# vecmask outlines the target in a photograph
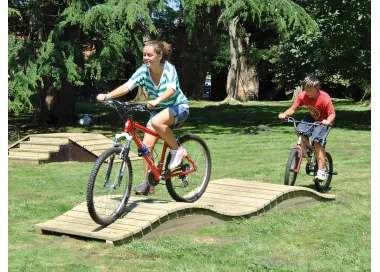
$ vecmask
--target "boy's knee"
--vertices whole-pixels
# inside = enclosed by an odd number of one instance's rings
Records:
[[[314,147],[318,149],[324,149],[323,145],[318,141],[314,141]]]

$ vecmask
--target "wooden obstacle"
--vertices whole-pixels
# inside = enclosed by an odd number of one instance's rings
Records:
[[[8,162],[14,162],[31,164],[35,164],[51,162],[72,161],[90,162],[95,160],[108,148],[112,147],[113,141],[102,134],[86,133],[54,133],[52,134],[41,134],[29,135],[8,147]],[[130,152],[130,160],[140,160],[136,152]]]
[[[232,179],[221,179],[210,182],[204,195],[197,202],[191,203],[158,200],[148,198],[131,196],[126,208],[124,216],[112,224],[106,227],[102,227],[93,221],[87,211],[86,201],[80,204],[64,214],[46,222],[35,225],[35,232],[39,234],[65,234],[105,241],[110,244],[115,245],[126,243],[135,239],[148,239],[160,236],[170,235],[190,231],[207,226],[218,225],[235,218],[248,218],[262,214],[272,210],[278,210],[298,207],[322,201],[330,201],[335,199],[334,195],[320,193],[309,188],[265,183]]]

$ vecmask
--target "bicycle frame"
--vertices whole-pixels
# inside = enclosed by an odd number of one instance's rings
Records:
[[[186,175],[196,171],[196,167],[193,160],[187,156],[184,157],[191,163],[192,167],[190,170],[184,171],[180,168],[175,169],[168,174],[162,175],[163,168],[167,150],[169,147],[166,141],[156,132],[146,127],[141,125],[137,122],[132,122],[132,116],[128,116],[125,122],[124,131],[127,135],[123,134],[119,134],[119,136],[115,137],[115,144],[117,144],[117,140],[122,136],[125,136],[127,140],[126,151],[126,155],[128,156],[130,148],[130,143],[132,139],[137,146],[139,150],[143,150],[143,144],[138,134],[137,133],[136,129],[142,131],[158,138],[159,139],[164,141],[164,145],[162,151],[160,160],[157,167],[156,166],[150,152],[143,155],[143,157],[148,164],[154,176],[155,180],[166,180],[166,179],[181,175]]]
[[[313,169],[314,164],[316,159],[314,158],[313,157],[313,162],[307,153],[306,151],[306,147],[308,147],[313,153],[314,151],[314,147],[304,138],[303,133],[300,133],[299,138],[298,136],[298,141],[295,147],[292,148],[295,149],[299,149],[301,155],[296,169],[295,170],[296,173],[299,173],[301,166],[303,157],[305,157],[305,158],[311,169]]]
[[[305,124],[309,124],[310,125],[309,129],[305,131],[298,131],[296,127],[296,122],[293,118],[287,117],[288,119],[289,120],[293,122],[295,130],[296,130],[299,135],[298,136],[298,141],[296,145],[292,150],[295,149],[299,149],[301,154],[297,167],[294,171],[297,173],[299,173],[301,166],[302,162],[302,158],[305,157],[310,168],[311,169],[313,169],[315,164],[316,164],[316,157],[314,156],[312,161],[306,151],[306,148],[308,148],[314,153],[315,151],[314,146],[308,142],[306,138],[303,135],[311,129],[316,123],[307,123]],[[324,139],[323,140],[323,147],[325,147],[326,142],[325,140],[332,126],[328,126],[328,129]],[[298,123],[305,123],[305,122],[301,122]]]

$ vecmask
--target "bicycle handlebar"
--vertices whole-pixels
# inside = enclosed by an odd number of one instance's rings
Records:
[[[148,111],[149,113],[149,110],[146,104],[138,103],[131,104],[127,102],[122,102],[117,100],[111,99],[106,99],[103,103],[104,105],[113,107],[115,108],[120,107],[124,108],[127,112],[130,111],[138,111],[143,112]]]
[[[284,120],[287,122],[289,122],[293,123],[295,130],[298,132],[306,133],[307,132],[314,126],[324,126],[321,123],[321,121],[316,121],[313,123],[306,122],[302,121],[298,121],[291,117],[287,116]],[[309,127],[306,131],[298,130],[297,129],[297,123],[300,124],[305,124],[309,125]],[[331,125],[327,126],[330,127],[331,127]]]

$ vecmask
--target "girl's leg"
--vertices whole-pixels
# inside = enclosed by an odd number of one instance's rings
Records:
[[[149,166],[147,162],[143,158],[144,176],[144,181],[140,184],[133,188],[133,190],[140,194],[144,193],[147,189],[148,184],[147,179],[148,179],[147,175],[148,175]],[[149,152],[152,152],[156,143],[158,139],[154,136],[150,134],[146,133],[144,135],[143,142],[149,150]],[[149,191],[148,194],[154,194],[155,190],[153,186],[151,186]],[[147,127],[153,130],[154,129],[150,126]]]
[[[152,153],[153,150],[156,143],[158,139],[158,138],[148,133],[144,133],[143,143],[144,143],[151,153]],[[144,166],[144,173],[145,179],[147,179],[147,175],[148,173],[149,167],[148,163],[147,163],[144,158],[143,162]],[[152,127],[148,127],[149,129],[154,130],[154,128]]]
[[[159,113],[154,116],[151,120],[152,125],[155,131],[166,141],[169,146],[171,150],[171,159],[168,166],[169,169],[173,169],[177,167],[181,163],[183,158],[187,155],[187,151],[183,147],[179,147],[179,146],[169,126],[175,124],[174,114],[167,108],[163,110]]]
[[[170,128],[170,126],[174,124],[175,120],[173,115],[169,110],[167,107],[166,109],[165,109],[161,111],[152,118],[151,123],[152,125],[154,130],[167,142],[169,146],[172,150],[178,150],[179,147],[177,142]]]

